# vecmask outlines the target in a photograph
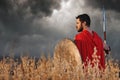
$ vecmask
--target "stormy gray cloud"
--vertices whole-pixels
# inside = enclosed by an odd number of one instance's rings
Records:
[[[14,32],[19,32],[19,31],[22,33],[26,33],[26,28],[28,32],[30,27],[30,25],[29,24],[32,19],[33,21],[33,18],[37,17],[41,18],[42,17],[50,16],[52,13],[53,9],[59,9],[60,7],[60,0],[55,1],[55,0],[50,1],[48,0],[21,0],[21,3],[20,0],[1,0],[0,3],[0,20],[2,24],[3,26],[4,24],[4,30],[8,30],[9,33],[9,31]],[[23,32],[21,32],[22,30]]]
[[[115,11],[120,12],[120,4],[119,6],[120,0],[94,0],[88,1],[90,0],[85,0],[86,5],[88,6],[88,5],[93,7],[94,8],[98,8],[102,9],[102,8],[104,4],[105,9],[110,10],[111,10]]]
[[[33,48],[32,43],[36,44],[36,41],[41,44],[39,46],[39,49],[42,45],[42,47],[46,44],[51,43],[46,41],[49,40],[50,42],[50,37],[46,35],[50,34],[54,34],[52,29],[48,29],[44,28],[44,25],[42,25],[42,22],[45,22],[41,20],[43,17],[47,17],[51,16],[52,13],[54,9],[59,10],[60,8],[60,4],[61,0],[27,0],[0,0],[0,54],[8,54],[10,50],[11,49],[15,48],[14,50],[17,52],[21,51],[28,48]],[[40,21],[40,25],[34,24],[35,19],[36,20],[39,19]],[[31,53],[34,52],[34,49],[30,49],[33,50]],[[35,46],[35,48],[38,48],[38,47]],[[57,35],[52,35],[54,36],[56,36]],[[39,42],[37,40],[38,38]],[[33,37],[34,36],[35,36],[37,37]],[[43,37],[38,37],[41,36]],[[33,39],[35,38],[36,38],[37,39]],[[47,26],[48,28],[48,25]],[[59,32],[58,33],[59,35]],[[52,39],[52,36],[51,37]]]

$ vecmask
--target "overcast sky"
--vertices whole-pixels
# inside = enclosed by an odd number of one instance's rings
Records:
[[[11,53],[15,53],[13,54],[18,55],[29,54],[33,56],[37,56],[43,53],[48,55],[48,53],[53,54],[54,48],[54,47],[58,41],[64,38],[69,38],[73,39],[76,33],[77,33],[75,27],[75,17],[80,14],[85,13],[89,14],[91,18],[92,23],[91,24],[91,28],[95,31],[103,38],[102,17],[102,7],[104,3],[104,5],[106,10],[106,14],[107,36],[107,43],[111,46],[112,52],[113,57],[117,59],[120,57],[120,36],[119,38],[120,32],[120,5],[117,3],[120,3],[120,0],[69,0],[0,0],[0,55],[8,55]]]

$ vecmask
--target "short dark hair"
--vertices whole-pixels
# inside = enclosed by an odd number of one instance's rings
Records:
[[[87,15],[89,14],[83,14],[79,15],[75,18],[78,19],[83,22],[85,21],[87,26],[90,26],[91,21],[89,16]]]

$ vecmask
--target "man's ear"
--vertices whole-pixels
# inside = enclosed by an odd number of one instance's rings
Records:
[[[86,21],[84,21],[85,26],[86,25]]]
[[[86,21],[85,21],[81,23],[83,24],[82,25],[86,26]]]

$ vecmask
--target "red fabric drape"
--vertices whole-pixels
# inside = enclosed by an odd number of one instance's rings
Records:
[[[92,61],[93,59],[92,54],[93,56],[94,51],[94,47],[96,47],[96,51],[97,49],[96,55],[100,57],[99,59],[100,63],[99,61],[99,67],[101,68],[105,68],[105,61],[104,52],[102,39],[98,36],[96,32],[93,31],[93,35],[89,32],[87,30],[83,30],[83,31],[76,35],[75,38],[75,42],[78,49],[80,53],[82,60],[85,65],[87,65],[87,60]]]

